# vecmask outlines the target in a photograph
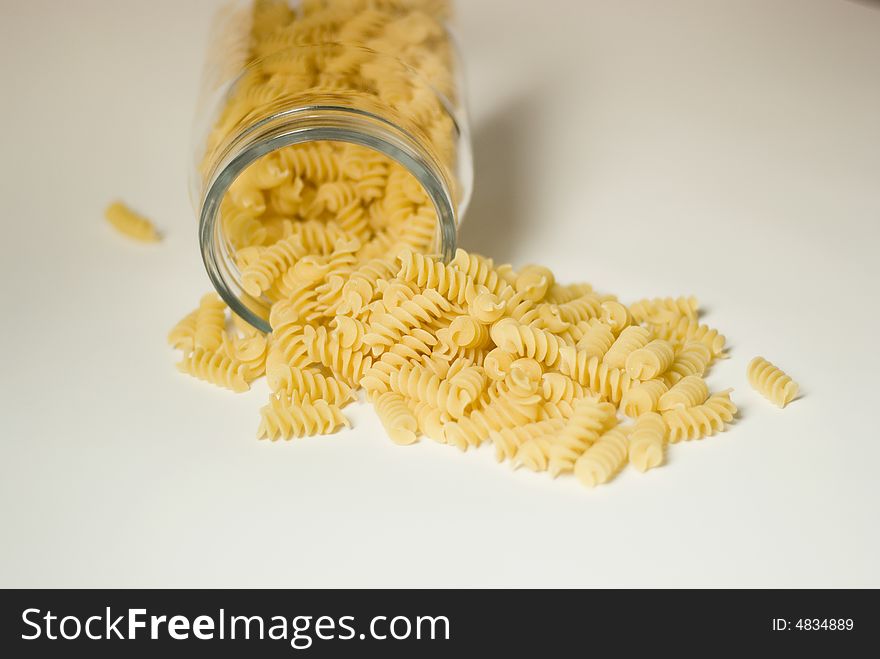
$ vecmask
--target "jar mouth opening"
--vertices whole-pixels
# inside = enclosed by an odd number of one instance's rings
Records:
[[[457,214],[451,186],[438,162],[412,135],[378,115],[363,110],[334,105],[312,105],[278,113],[245,131],[233,141],[206,188],[199,215],[199,237],[204,266],[217,292],[234,313],[261,331],[272,332],[268,320],[272,301],[265,297],[255,297],[243,289],[232,247],[224,234],[220,217],[220,206],[230,186],[248,167],[267,154],[290,146],[311,142],[342,142],[369,148],[397,162],[411,173],[430,199],[436,212],[439,255],[447,262],[455,255]]]

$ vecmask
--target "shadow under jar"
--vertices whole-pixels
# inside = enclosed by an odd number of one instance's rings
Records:
[[[455,251],[457,227],[469,201],[472,183],[472,154],[464,107],[457,52],[448,26],[449,6],[445,0],[307,0],[296,3],[277,0],[232,3],[218,14],[213,30],[197,120],[192,196],[199,215],[200,248],[208,274],[220,295],[236,314],[263,331],[270,331],[270,307],[311,277],[326,277],[342,283],[348,270],[378,258],[390,258],[405,248],[450,259]]]

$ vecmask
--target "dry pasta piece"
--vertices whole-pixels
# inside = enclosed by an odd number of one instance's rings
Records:
[[[512,319],[506,318],[494,324],[490,330],[491,338],[499,348],[516,355],[532,358],[549,367],[554,367],[558,363],[560,350],[565,347],[565,343],[551,332],[519,323]]]
[[[681,379],[660,397],[657,409],[663,411],[693,407],[703,404],[709,398],[709,390],[703,378],[697,375],[691,375]]]
[[[177,367],[179,371],[215,385],[240,393],[249,390],[249,384],[246,377],[248,368],[243,364],[231,360],[221,352],[196,348],[193,352],[178,363]]]
[[[555,283],[555,278],[552,272],[548,268],[538,265],[527,265],[520,270],[514,284],[516,292],[523,295],[524,299],[537,302],[543,299],[546,295],[548,291]]]
[[[615,342],[616,337],[611,327],[601,322],[593,322],[587,326],[576,343],[577,349],[585,353],[590,357],[597,357],[602,358],[608,351]]]
[[[226,306],[215,293],[209,293],[202,297],[196,313],[195,329],[193,337],[195,347],[207,351],[214,351],[220,348],[225,330],[226,321],[225,314]]]
[[[565,347],[561,352],[562,356],[559,367],[560,372],[576,381],[604,399],[616,404],[620,402],[625,394],[635,383],[624,370],[610,367],[599,358],[592,357],[571,347]]]
[[[261,421],[257,434],[258,439],[268,439],[275,441],[280,438],[289,439],[296,437],[331,434],[341,427],[350,427],[348,420],[343,416],[339,408],[323,400],[312,401],[308,400],[299,401],[273,396],[268,404],[261,409]]]
[[[583,399],[575,403],[573,415],[561,432],[552,439],[551,446],[548,452],[548,467],[553,476],[572,470],[578,457],[597,440],[603,432],[616,424],[616,408],[611,403],[598,403],[590,399]]]
[[[747,374],[750,385],[763,396],[777,406],[783,408],[798,396],[799,386],[780,369],[762,357],[755,357],[748,365]]]
[[[188,314],[175,325],[169,333],[167,338],[169,345],[176,349],[180,349],[186,352],[191,351],[195,346],[195,334],[197,326],[198,309]]]
[[[587,487],[592,487],[609,482],[626,463],[628,449],[626,432],[620,428],[614,428],[607,431],[578,458],[574,466],[574,475],[580,483]]]
[[[405,249],[397,257],[401,265],[397,276],[407,281],[411,281],[421,287],[434,289],[449,300],[458,304],[464,304],[477,295],[474,282],[467,274],[451,266],[446,265],[432,258],[416,253],[409,249]]]
[[[713,358],[722,357],[726,341],[725,337],[716,330],[699,323],[696,319],[685,316],[668,325],[658,325],[654,327],[657,337],[679,344],[683,344],[690,341],[697,341],[702,343],[711,350]]]
[[[447,424],[445,435],[448,443],[462,450],[478,446],[489,437],[491,432],[524,425],[538,420],[540,396],[526,398],[520,397],[499,398],[461,418]]]
[[[639,417],[633,427],[629,435],[628,450],[629,461],[636,469],[643,472],[661,465],[664,461],[666,441],[668,430],[666,424],[661,415],[655,412],[650,412]]]
[[[697,299],[692,296],[687,297],[644,299],[630,305],[629,309],[635,321],[658,325],[676,322],[681,317],[696,319],[699,308]]]
[[[674,359],[668,370],[661,377],[670,388],[684,378],[690,376],[703,376],[712,360],[711,350],[704,344],[699,341],[689,341],[678,350]]]
[[[675,353],[673,345],[667,341],[660,339],[655,339],[643,347],[635,350],[628,355],[625,362],[627,373],[635,380],[650,380],[664,373],[673,364]]]
[[[418,422],[413,412],[409,409],[403,396],[393,392],[386,392],[378,397],[374,402],[376,412],[382,424],[392,441],[399,445],[409,445],[418,441]]]
[[[258,296],[271,287],[273,283],[293,266],[300,259],[309,253],[299,235],[294,234],[284,239],[280,240],[260,254],[258,258],[244,269],[241,276],[242,287],[251,295]]]
[[[730,389],[713,395],[703,404],[692,408],[678,409],[665,412],[662,415],[669,428],[669,443],[677,443],[682,440],[698,440],[724,430],[726,425],[732,422],[737,412],[736,406],[730,399]]]
[[[633,319],[627,307],[616,301],[610,300],[602,303],[602,312],[601,321],[611,328],[615,335],[618,335],[633,324]]]
[[[346,384],[331,376],[326,376],[319,371],[311,369],[291,367],[284,395],[294,400],[302,401],[307,400],[323,400],[333,405],[342,407],[354,399],[353,390]]]
[[[240,337],[224,334],[223,341],[224,353],[234,361],[244,364],[248,380],[253,380],[265,374],[268,341],[263,335]]]
[[[489,436],[493,444],[497,461],[501,462],[514,459],[520,446],[527,441],[539,438],[550,438],[560,431],[565,426],[565,420],[558,418],[530,423],[524,425],[491,432]]]
[[[117,201],[109,205],[105,211],[105,218],[118,232],[140,242],[157,242],[161,240],[161,236],[153,223],[149,219],[138,214],[121,202]]]
[[[496,271],[492,260],[475,254],[471,254],[462,249],[457,249],[451,264],[471,278],[475,284],[482,286],[491,294],[498,294],[511,285]]]
[[[417,420],[419,431],[430,439],[439,443],[446,444],[444,424],[440,410],[427,403],[422,402],[418,402],[413,404],[411,402],[410,407]]]
[[[490,325],[497,321],[503,316],[506,305],[495,294],[488,292],[483,292],[478,294],[468,303],[468,311],[470,316],[482,323]]]
[[[634,418],[650,413],[658,409],[662,397],[667,393],[668,389],[665,383],[661,380],[649,380],[634,386],[625,393],[621,401],[621,408],[627,416]]]
[[[650,330],[639,326],[629,326],[622,330],[614,343],[604,356],[603,361],[608,367],[612,368],[623,369],[626,365],[626,361],[630,354],[646,346],[653,338]]]
[[[512,362],[508,373],[504,381],[508,390],[512,395],[526,397],[534,395],[538,390],[542,383],[543,370],[540,363],[533,359],[529,358],[521,358]]]
[[[488,376],[492,379],[497,381],[501,381],[505,379],[513,362],[516,358],[514,355],[500,348],[497,347],[487,353],[484,359],[484,368]]]
[[[544,400],[550,403],[557,403],[564,402],[572,404],[577,400],[591,395],[588,389],[568,376],[561,373],[551,372],[544,374],[541,378],[541,392]]]

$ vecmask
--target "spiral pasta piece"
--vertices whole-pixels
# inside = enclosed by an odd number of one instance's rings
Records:
[[[583,399],[574,404],[574,413],[562,431],[551,440],[551,446],[548,452],[548,468],[553,476],[572,470],[579,456],[597,440],[603,432],[617,423],[615,406],[609,403],[598,403],[589,399]]]
[[[610,367],[597,357],[592,357],[571,347],[567,347],[562,350],[562,356],[559,367],[561,373],[568,376],[605,400],[618,404],[624,395],[635,383],[624,370]]]
[[[682,440],[698,440],[724,430],[725,425],[732,422],[737,411],[736,405],[730,400],[730,390],[712,395],[704,404],[694,407],[663,412],[662,416],[669,428],[669,443],[677,443]]]
[[[197,348],[192,353],[177,364],[178,370],[189,375],[218,386],[240,393],[249,390],[249,384],[246,377],[247,367],[243,364],[233,361],[221,352]]]
[[[527,265],[519,271],[514,284],[516,292],[523,295],[524,299],[536,302],[543,300],[549,290],[555,283],[555,278],[552,272],[544,266],[538,265]]]
[[[756,357],[748,364],[747,375],[750,385],[764,397],[778,407],[783,408],[798,396],[799,386],[784,372],[773,364],[762,357]]]
[[[588,389],[568,376],[561,373],[550,372],[544,374],[541,378],[541,392],[544,400],[550,403],[557,403],[562,402],[573,403],[577,400],[591,395]]]
[[[619,302],[612,300],[602,302],[602,312],[601,319],[604,324],[611,328],[615,335],[619,335],[627,328],[633,324],[633,319],[628,308]]]
[[[665,339],[678,344],[684,344],[691,341],[698,341],[710,349],[713,358],[717,358],[722,356],[727,339],[716,330],[702,324],[692,318],[684,316],[676,322],[666,325],[655,326],[655,332],[658,338]]]
[[[575,476],[580,483],[587,487],[592,487],[609,482],[626,463],[628,447],[626,431],[619,428],[613,428],[605,433],[578,458],[573,469]]]
[[[509,370],[504,380],[507,389],[512,395],[526,397],[534,395],[538,390],[542,382],[543,370],[540,363],[533,359],[529,358],[521,358],[512,362]]]
[[[322,400],[341,408],[354,399],[354,394],[351,387],[331,376],[326,376],[317,370],[305,368],[291,368],[290,377],[284,395],[293,400],[299,401],[310,400],[314,401]]]
[[[427,403],[422,402],[410,403],[410,408],[417,420],[418,427],[422,434],[432,440],[442,444],[446,444],[444,424],[440,410]]]
[[[689,341],[679,349],[670,367],[661,377],[670,388],[684,378],[690,376],[703,376],[712,360],[712,354],[709,348],[699,341]]]
[[[556,434],[564,427],[565,422],[562,418],[535,422],[515,427],[490,432],[489,437],[493,444],[497,461],[501,462],[514,459],[520,446],[530,440],[541,438],[548,439]]]
[[[413,412],[409,409],[403,396],[393,392],[386,392],[375,399],[374,406],[379,419],[392,441],[399,445],[409,445],[418,441],[418,422]]]
[[[174,348],[189,352],[195,347],[195,335],[197,324],[198,310],[189,313],[175,325],[169,333],[167,339],[169,345]]]
[[[153,223],[145,217],[133,211],[121,202],[113,202],[105,211],[105,218],[117,231],[126,236],[140,242],[157,242],[161,240],[161,236]]]
[[[434,289],[449,300],[458,304],[466,304],[467,300],[476,296],[476,290],[474,282],[468,275],[452,266],[447,266],[432,258],[416,253],[409,249],[405,249],[397,257],[401,265],[397,276],[407,281],[411,281],[421,287]]]
[[[225,329],[226,321],[225,314],[226,306],[215,293],[209,293],[202,297],[196,315],[193,342],[194,347],[207,351],[215,351],[220,347]]]
[[[596,357],[603,358],[615,341],[616,337],[611,327],[601,322],[596,322],[588,325],[583,332],[577,341],[576,346],[578,350],[585,353],[590,357]]]
[[[288,400],[273,396],[268,404],[261,409],[261,421],[257,434],[258,439],[269,439],[276,442],[279,438],[288,439],[296,437],[331,434],[341,427],[351,427],[339,408],[323,400],[311,401]]]
[[[304,339],[311,360],[332,370],[336,376],[350,385],[354,385],[360,381],[372,363],[372,357],[359,352],[344,348],[336,341],[329,338],[326,328],[320,327],[316,330],[310,326],[306,326],[304,332]]]
[[[456,317],[450,325],[446,333],[448,339],[449,345],[458,348],[482,348],[487,347],[491,344],[488,326],[473,317],[465,315]]]
[[[497,399],[478,410],[475,410],[468,415],[446,425],[446,442],[464,451],[471,447],[478,446],[489,437],[491,432],[519,426],[537,421],[539,408],[540,397],[536,396],[528,398],[514,397]]]
[[[683,378],[679,381],[660,397],[657,409],[662,412],[693,407],[703,404],[709,398],[709,390],[703,378],[697,375],[691,375]]]
[[[626,357],[626,371],[635,380],[650,380],[664,373],[673,363],[675,356],[675,351],[673,345],[667,341],[660,339],[655,339],[643,347],[633,351]]]
[[[635,321],[658,325],[677,322],[683,316],[695,321],[699,308],[698,301],[694,296],[689,297],[644,299],[630,305],[629,309]]]
[[[241,275],[242,286],[249,295],[258,296],[271,287],[274,282],[300,259],[308,254],[299,235],[292,235],[286,239],[280,240],[260,254],[259,258],[244,269]]]
[[[653,338],[649,330],[639,326],[629,326],[622,330],[614,343],[604,356],[603,361],[609,368],[623,369],[626,365],[626,361],[630,354],[646,346]]]
[[[621,403],[621,407],[626,415],[630,417],[635,418],[657,410],[662,396],[667,393],[668,389],[666,384],[661,380],[650,380],[640,383],[630,388],[622,398]]]
[[[512,319],[502,319],[493,325],[490,331],[491,338],[500,349],[524,357],[532,358],[549,367],[555,367],[559,361],[559,352],[566,346],[563,341],[548,331],[520,324]]]
[[[477,285],[485,287],[489,293],[497,295],[510,286],[494,267],[493,260],[469,253],[462,249],[457,249],[451,264],[470,278]]]
[[[661,415],[655,412],[650,412],[638,417],[629,435],[628,448],[629,463],[641,472],[660,466],[665,458],[665,449],[668,430],[666,424]]]

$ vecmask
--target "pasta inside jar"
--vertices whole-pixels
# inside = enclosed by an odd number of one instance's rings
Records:
[[[298,288],[319,282],[328,290],[357,267],[378,258],[392,258],[404,248],[449,259],[454,254],[457,225],[467,205],[472,176],[469,136],[461,101],[456,54],[447,24],[449,5],[443,0],[311,0],[292,5],[282,0],[256,0],[224,15],[214,41],[221,51],[210,57],[204,97],[209,99],[196,158],[195,197],[199,206],[201,247],[207,270],[222,297],[240,317],[267,331],[272,303],[289,298]]]

